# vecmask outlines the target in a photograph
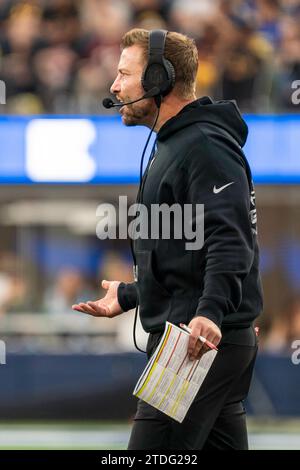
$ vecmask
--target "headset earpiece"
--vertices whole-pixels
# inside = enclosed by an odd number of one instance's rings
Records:
[[[142,85],[146,93],[147,92],[154,87],[158,87],[160,91],[160,96],[166,96],[173,88],[175,84],[175,70],[171,62],[164,57],[165,42],[167,34],[167,31],[163,30],[154,30],[149,33],[149,38],[148,61],[142,76]]]

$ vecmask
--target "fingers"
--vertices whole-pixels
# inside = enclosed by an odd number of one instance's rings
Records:
[[[98,313],[87,303],[80,303],[72,306],[72,309],[80,312],[89,314],[93,316],[98,316]]]
[[[98,317],[99,316],[109,316],[110,314],[110,310],[108,306],[106,305],[100,304],[99,302],[95,302],[89,301],[88,304],[88,306],[94,310]]]
[[[212,350],[204,341],[199,340],[200,332],[199,334],[196,328],[190,335],[188,347],[188,353],[190,360],[200,359],[206,352]],[[201,336],[211,343],[216,346],[220,343],[220,337],[209,332],[201,331]]]
[[[107,290],[108,289],[110,285],[110,281],[104,280],[103,279],[101,284],[103,288]]]
[[[193,346],[194,343],[193,342],[191,347],[189,343],[188,350],[189,358],[190,360],[201,359],[202,356],[207,352],[211,350],[211,349],[206,343],[202,341],[198,338],[194,347]]]
[[[73,306],[72,304],[72,310],[77,311],[84,313],[85,313],[84,311],[78,304],[74,304]]]
[[[206,352],[206,350],[205,343],[199,340],[199,335],[196,335],[192,333],[190,335],[188,347],[188,351],[189,359],[192,360],[199,358],[202,353]]]
[[[188,353],[191,360],[202,357],[202,355],[210,349],[208,345],[205,342],[198,339],[200,335],[213,345],[216,346],[219,344],[222,336],[221,331],[217,325],[206,317],[198,316],[191,320],[188,326],[191,331],[188,347]]]
[[[91,315],[97,317],[107,317],[111,316],[111,312],[109,307],[106,305],[101,303],[101,301],[90,301],[86,302],[82,302],[78,304],[73,304],[72,309],[77,311]]]
[[[215,335],[210,341],[217,347],[221,340],[221,337],[219,335]]]
[[[211,347],[210,349],[205,343],[202,343],[202,346],[198,353],[196,353],[196,355],[195,359],[200,360],[203,356],[203,355],[209,351],[211,351]]]
[[[202,345],[199,340],[199,333],[197,328],[192,328],[191,331],[189,339],[188,348],[188,352],[189,358],[190,360],[194,360],[197,356],[201,349]]]

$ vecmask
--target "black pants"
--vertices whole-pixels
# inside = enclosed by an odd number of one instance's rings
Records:
[[[179,423],[140,399],[139,401],[127,450],[225,450],[229,449],[244,450],[248,449],[248,443],[245,412],[243,401],[248,393],[257,351],[256,337],[253,328],[251,327],[243,330],[242,334],[224,334],[217,356],[183,422]],[[152,336],[149,341],[155,346]],[[152,347],[150,353],[156,348]]]

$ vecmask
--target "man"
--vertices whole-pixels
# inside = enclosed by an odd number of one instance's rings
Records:
[[[181,425],[141,400],[139,400],[128,449],[248,449],[244,402],[248,392],[257,349],[253,322],[262,310],[262,293],[258,267],[258,247],[257,243],[255,198],[249,166],[241,150],[247,138],[247,127],[233,101],[213,103],[209,97],[196,100],[195,81],[198,65],[198,54],[194,42],[184,35],[168,32],[165,42],[164,56],[175,67],[175,87],[163,98],[155,129],[157,136],[157,151],[144,182],[142,202],[149,208],[154,204],[204,204],[204,244],[201,249],[187,250],[184,239],[137,239],[133,245],[138,271],[137,281],[129,285],[116,281],[102,281],[102,285],[107,291],[106,297],[97,301],[74,305],[73,309],[96,316],[113,317],[134,308],[138,300],[143,328],[150,333],[147,346],[148,358],[153,353],[163,332],[166,320],[175,324],[186,323],[192,331],[190,336],[188,350],[190,359],[201,357],[206,347],[197,338],[201,335],[218,347],[219,351],[211,368],[184,420]],[[141,79],[148,57],[149,32],[136,29],[127,33],[122,40],[122,50],[116,79],[111,87],[111,92],[122,102],[134,101],[144,95]],[[152,127],[157,112],[156,99],[150,98],[121,108],[122,121],[126,126],[141,125]]]

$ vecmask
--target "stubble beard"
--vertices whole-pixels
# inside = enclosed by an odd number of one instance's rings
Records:
[[[130,126],[143,125],[150,126],[154,116],[153,104],[150,100],[149,102],[144,102],[141,104],[139,103],[125,106],[121,110],[122,117],[122,121],[125,126]]]

